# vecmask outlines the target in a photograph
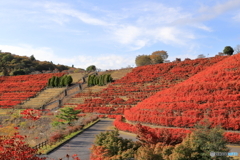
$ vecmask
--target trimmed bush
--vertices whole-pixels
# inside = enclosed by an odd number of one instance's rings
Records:
[[[105,85],[110,82],[112,82],[112,78],[110,74],[106,74],[98,76],[94,75],[89,75],[88,78],[88,82],[87,82],[89,87],[92,86],[97,85],[101,86]]]
[[[59,86],[59,77],[55,77],[54,82],[54,86]]]
[[[69,86],[72,82],[73,80],[71,76],[69,75],[65,75],[61,77],[56,77],[54,76],[48,80],[48,87],[58,87]]]

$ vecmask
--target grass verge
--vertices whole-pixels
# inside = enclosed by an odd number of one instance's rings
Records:
[[[85,130],[93,125],[99,121],[101,120],[99,119],[97,119],[97,120],[88,124],[83,127],[83,129],[72,133],[66,136],[60,141],[59,141],[53,145],[47,145],[43,147],[41,149],[40,148],[38,152],[42,154],[47,154],[49,153],[61,145],[70,140],[76,136],[81,133]]]

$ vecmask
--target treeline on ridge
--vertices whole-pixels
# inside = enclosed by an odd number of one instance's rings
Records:
[[[161,50],[163,51],[156,51],[154,52],[150,55],[138,55],[135,60],[135,63],[137,67],[140,66],[148,65],[153,64],[157,64],[162,63],[168,58],[168,54],[167,51]]]
[[[18,75],[23,75],[30,74],[37,71],[39,72],[48,71],[52,71],[57,69],[59,71],[67,70],[71,67],[64,65],[59,65],[61,64],[56,65],[51,62],[46,61],[42,61],[36,60],[34,56],[33,55],[29,57],[25,56],[21,56],[12,54],[8,52],[1,52],[0,50],[0,75],[6,76],[13,75],[13,76]]]

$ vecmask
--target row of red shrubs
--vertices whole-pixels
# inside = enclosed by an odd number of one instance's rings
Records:
[[[169,130],[169,132],[167,132],[173,136],[170,136],[174,138],[173,141],[179,141],[183,139],[186,135],[186,134],[191,133],[191,130],[186,129],[182,128],[152,128],[147,126],[143,126],[146,128],[151,132],[154,134],[160,133],[164,131],[162,130]],[[118,129],[124,131],[130,132],[133,133],[137,133],[137,129],[136,125],[129,124],[122,121],[123,119],[123,117],[119,115],[120,116],[117,116],[114,122],[114,126]],[[234,144],[239,144],[240,142],[240,133],[236,132],[226,132],[225,131],[224,136],[227,142]],[[157,137],[162,135],[156,135]]]

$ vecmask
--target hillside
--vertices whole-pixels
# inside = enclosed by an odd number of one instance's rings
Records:
[[[125,76],[108,85],[106,88],[93,93],[94,92],[85,92],[77,94],[74,98],[74,101],[69,101],[66,105],[76,106],[76,109],[81,109],[85,113],[92,112],[102,114],[113,115],[109,117],[113,117],[116,115],[122,115],[126,109],[128,109],[147,98],[153,95],[159,91],[164,89],[169,88],[181,82],[211,66],[221,61],[228,57],[224,56],[215,56],[217,57],[209,58],[192,60],[188,60],[181,62],[176,62],[144,66],[135,68]]]
[[[35,97],[37,93],[43,90],[47,85],[48,79],[52,77],[53,76],[61,76],[65,74],[63,73],[51,73],[47,74],[44,74],[28,75],[10,76],[6,76],[0,77],[0,108],[11,108],[18,104],[20,104],[24,102],[30,98]]]
[[[29,57],[25,56],[21,56],[9,53],[10,52],[0,52],[0,75],[6,76],[13,75],[24,75],[28,74],[45,73],[52,73],[58,71],[62,72],[61,71],[70,69],[70,67],[65,65],[61,65],[59,64],[57,65],[47,61],[42,61],[36,60],[34,56],[33,55]]]
[[[206,69],[185,81],[168,89],[160,91],[154,95],[141,102],[136,106],[125,112],[125,118],[130,121],[146,123],[165,126],[188,127],[192,127],[199,121],[205,118],[209,120],[212,124],[212,126],[221,125],[223,128],[233,130],[240,130],[240,124],[239,112],[240,104],[239,106],[240,94],[239,95],[240,88],[240,54],[238,54],[233,56],[229,57]]]

